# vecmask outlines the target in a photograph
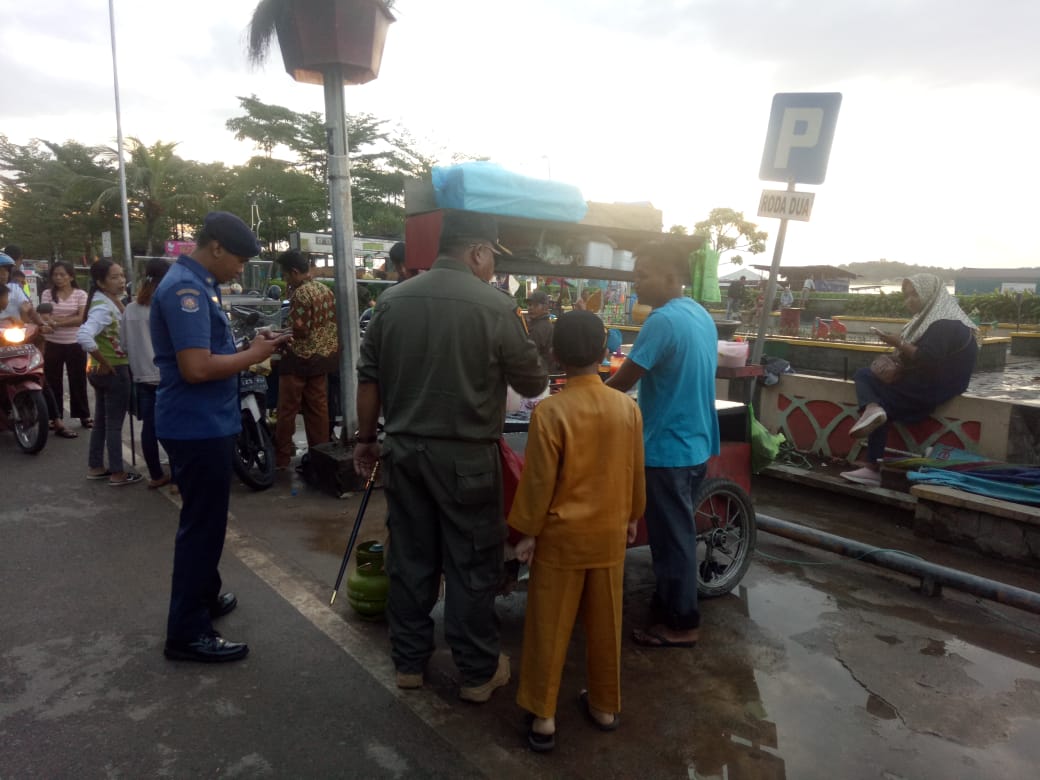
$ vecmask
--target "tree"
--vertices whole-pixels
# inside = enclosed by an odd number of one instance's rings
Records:
[[[199,209],[206,201],[203,190],[194,190],[188,186],[191,180],[183,177],[187,167],[185,161],[173,154],[177,144],[157,141],[149,147],[138,138],[130,137],[127,144],[131,156],[126,166],[128,210],[144,225],[145,255],[155,255],[156,239],[172,235],[176,210],[183,207]],[[120,202],[121,192],[118,180],[98,193],[91,210],[95,213]],[[118,160],[116,150],[107,150],[112,159]]]
[[[3,203],[0,213],[0,233],[6,242],[19,243],[29,258],[62,258],[93,257],[98,251],[101,231],[118,229],[119,221],[110,214],[94,214],[90,208],[97,191],[88,183],[113,175],[106,160],[104,147],[83,145],[70,140],[63,144],[37,139],[24,146],[11,143],[6,137],[0,136],[0,193]]]
[[[703,236],[707,244],[721,256],[727,252],[735,252],[746,251],[753,255],[765,252],[765,242],[768,237],[768,232],[759,230],[757,225],[746,220],[743,213],[727,208],[714,208],[707,219],[695,224],[695,235]],[[742,265],[744,259],[739,255],[735,255],[727,260],[736,265]]]
[[[669,228],[668,233],[675,235],[688,235],[688,229],[684,225],[680,225],[673,225]]]
[[[404,212],[404,182],[406,178],[429,176],[433,161],[417,150],[411,137],[404,131],[389,127],[387,122],[369,114],[347,115],[347,132],[350,144],[351,187],[355,232],[368,235],[398,236],[403,232]],[[237,98],[246,114],[227,120],[226,127],[234,132],[237,140],[251,140],[272,166],[307,174],[325,191],[327,174],[327,157],[324,118],[317,112],[297,113],[283,107],[264,103],[255,96]]]

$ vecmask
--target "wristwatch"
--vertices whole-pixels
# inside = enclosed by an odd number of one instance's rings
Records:
[[[354,439],[357,443],[362,444],[369,444],[374,443],[378,440],[378,436],[376,434],[366,437],[362,437],[359,431],[355,431]]]

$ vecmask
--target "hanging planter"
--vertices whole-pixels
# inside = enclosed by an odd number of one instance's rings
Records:
[[[389,4],[379,0],[261,0],[254,11],[249,31],[249,57],[255,63],[263,62],[266,56],[272,37],[276,32],[286,71],[297,81],[323,85],[323,75],[330,66],[341,66],[345,84],[363,84],[378,77],[388,27],[396,19],[389,11]]]

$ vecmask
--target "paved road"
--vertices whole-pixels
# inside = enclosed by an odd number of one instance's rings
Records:
[[[327,600],[359,498],[333,499],[287,476],[269,492],[254,494],[236,485],[222,573],[241,606],[220,625],[225,636],[251,643],[248,660],[218,668],[166,661],[161,652],[177,508],[171,496],[137,486],[115,489],[85,479],[86,440],[52,440],[38,458],[19,454],[9,433],[0,435],[0,461],[6,486],[0,537],[0,777],[500,777],[871,778],[1034,777],[1040,753],[1040,619],[949,592],[941,599],[924,598],[907,579],[762,534],[759,556],[738,592],[704,605],[704,639],[696,650],[647,650],[624,643],[623,728],[611,735],[591,730],[573,700],[583,680],[583,642],[576,635],[564,677],[557,752],[536,757],[523,748],[523,728],[510,685],[483,708],[460,703],[450,655],[439,648],[424,690],[404,693],[394,689],[383,625],[358,621],[342,598],[330,609]],[[768,479],[754,487],[760,511],[837,529],[885,546],[899,546],[1039,590],[1036,573],[916,542],[891,510],[823,496]],[[630,550],[626,574],[626,622],[639,625],[653,584],[648,553]],[[504,644],[517,667],[525,598],[521,591],[499,600]],[[377,492],[361,538],[380,538],[383,504]]]

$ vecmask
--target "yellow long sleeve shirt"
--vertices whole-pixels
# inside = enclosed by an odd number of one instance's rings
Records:
[[[540,563],[567,569],[608,567],[621,563],[624,558],[628,523],[639,518],[645,510],[645,486],[642,420],[637,404],[625,394],[605,386],[597,375],[571,376],[562,392],[539,403],[532,414],[525,454],[525,465],[508,520],[509,525],[522,533],[537,537],[535,556]]]

